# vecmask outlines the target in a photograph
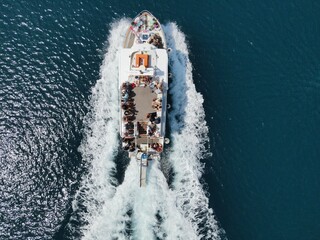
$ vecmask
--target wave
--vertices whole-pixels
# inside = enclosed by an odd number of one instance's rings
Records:
[[[92,90],[92,94],[90,104],[91,110],[84,120],[85,129],[84,130],[84,138],[79,148],[83,158],[84,163],[88,165],[88,174],[82,179],[81,187],[77,193],[72,205],[73,209],[79,216],[76,216],[85,224],[82,230],[85,232],[87,228],[91,227],[99,216],[101,211],[101,207],[114,195],[118,183],[115,176],[116,172],[116,166],[114,159],[117,154],[119,142],[118,137],[119,120],[118,101],[118,85],[117,81],[118,75],[118,67],[117,62],[119,49],[124,38],[124,34],[128,24],[128,20],[123,19],[112,24],[107,43],[108,43],[107,50],[100,71],[100,78]]]
[[[207,196],[200,181],[204,167],[200,160],[207,154],[207,146],[209,141],[208,134],[208,128],[205,119],[205,112],[203,106],[204,98],[196,90],[192,75],[192,65],[189,59],[189,52],[185,37],[178,27],[175,23],[170,23],[165,26],[165,31],[168,45],[172,50],[169,56],[171,70],[174,76],[173,80],[170,84],[170,93],[172,97],[172,110],[169,115],[169,120],[171,128],[171,137],[173,142],[173,146],[169,160],[172,164],[175,175],[172,185],[176,197],[177,205],[185,218],[191,222],[194,230],[197,234],[197,239],[219,239],[223,232],[214,217],[212,209],[209,206],[209,201]]]
[[[89,172],[84,179],[73,203],[73,209],[78,212],[79,217],[82,221],[81,234],[83,239],[212,239],[220,239],[221,230],[214,218],[213,211],[209,207],[208,199],[200,181],[204,166],[200,161],[206,153],[208,127],[206,126],[202,95],[197,92],[192,77],[192,66],[188,56],[188,50],[184,34],[180,31],[175,23],[169,23],[163,27],[167,37],[167,43],[172,50],[169,56],[170,66],[174,76],[170,86],[170,93],[172,97],[172,110],[169,115],[169,124],[171,128],[172,147],[166,157],[172,167],[174,174],[174,179],[169,187],[166,178],[160,169],[160,163],[156,161],[150,163],[147,174],[148,182],[145,188],[139,188],[139,169],[136,162],[132,161],[127,166],[123,182],[119,184],[116,175],[116,159],[119,143],[118,137],[119,125],[118,98],[118,54],[129,22],[126,18],[112,24],[108,40],[108,46],[101,69],[101,78],[93,89],[91,102],[92,110],[85,120],[85,136],[80,148],[84,160],[88,165]]]

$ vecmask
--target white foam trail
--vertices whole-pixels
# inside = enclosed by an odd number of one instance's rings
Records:
[[[139,188],[139,169],[137,163],[133,161],[129,165],[127,169],[124,181],[121,185],[117,187],[115,195],[109,201],[105,202],[100,211],[100,215],[89,227],[85,233],[84,239],[129,239],[150,240],[158,238],[163,239],[196,239],[196,234],[192,229],[191,223],[183,217],[176,206],[175,197],[169,189],[165,178],[159,168],[157,162],[151,163],[148,172],[148,184],[146,188]],[[127,213],[132,209],[132,215],[130,218]],[[157,212],[161,218],[160,222],[156,216]],[[131,224],[131,229],[127,229],[129,221]]]
[[[209,141],[208,136],[208,129],[205,119],[205,114],[203,106],[203,98],[201,94],[196,91],[192,76],[192,65],[188,57],[189,53],[184,34],[180,31],[175,23],[170,23],[165,26],[165,31],[168,45],[172,50],[169,56],[171,69],[174,77],[172,83],[170,83],[170,92],[172,96],[172,111],[169,115],[169,119],[172,132],[171,137],[173,141],[173,147],[168,160],[171,161],[175,174],[174,180],[172,185],[177,198],[177,203],[184,215],[191,223],[198,236],[197,239],[220,239],[219,235],[223,232],[218,226],[212,211],[209,207],[209,201],[201,184],[199,179],[201,178],[204,166],[200,161],[206,151],[206,145]]]
[[[149,166],[147,187],[144,189],[137,189],[134,201],[134,213],[135,239],[155,239],[155,235],[161,239],[196,239],[196,236],[189,221],[186,220],[177,208],[174,194],[172,192],[168,187],[166,180],[162,172],[160,171],[158,162],[152,162]],[[160,221],[156,219],[156,213],[161,217]],[[149,229],[148,236],[145,235],[146,229]]]
[[[137,239],[141,240],[164,239],[218,239],[218,229],[211,210],[208,206],[208,200],[199,181],[203,166],[199,163],[205,148],[208,130],[204,120],[203,99],[201,94],[197,93],[192,79],[191,64],[188,58],[188,51],[183,33],[181,33],[175,24],[169,23],[164,27],[168,38],[168,43],[173,50],[170,56],[171,66],[175,77],[170,90],[173,97],[173,108],[169,121],[172,128],[173,152],[168,156],[172,162],[176,175],[173,183],[174,189],[170,189],[163,174],[160,170],[158,161],[150,163],[146,188],[139,188],[139,169],[136,162],[132,161],[126,169],[124,181],[119,187],[114,177],[115,169],[114,157],[117,153],[119,124],[118,99],[118,51],[123,40],[129,21],[123,19],[112,25],[108,40],[109,46],[101,70],[101,78],[97,83],[93,90],[91,103],[93,110],[86,119],[85,123],[88,127],[80,150],[85,161],[91,164],[88,176],[83,180],[82,187],[76,196],[73,206],[75,210],[81,201],[87,211],[80,214],[86,223],[82,230],[83,239]]]
[[[86,164],[89,164],[89,174],[83,180],[80,189],[76,195],[73,204],[73,208],[75,212],[80,204],[86,207],[86,213],[80,213],[82,220],[88,223],[88,227],[92,225],[100,214],[100,207],[114,195],[117,182],[114,177],[115,169],[115,165],[114,158],[117,153],[117,149],[119,145],[118,140],[119,116],[118,107],[118,51],[124,39],[125,30],[129,24],[128,20],[123,19],[118,22],[114,23],[111,28],[108,40],[108,48],[102,65],[100,71],[101,79],[97,81],[96,85],[92,90],[91,106],[92,110],[85,119],[85,136],[79,149]]]

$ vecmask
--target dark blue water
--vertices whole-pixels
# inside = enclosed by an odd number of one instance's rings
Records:
[[[320,20],[319,16],[320,4],[316,1],[269,1],[265,3],[258,1],[219,1],[203,3],[180,1],[162,3],[154,1],[35,1],[16,1],[2,0],[0,7],[0,205],[0,239],[79,239],[79,234],[71,231],[67,226],[84,224],[71,217],[73,212],[71,204],[79,187],[80,179],[87,174],[87,165],[77,150],[83,138],[84,117],[90,110],[89,102],[92,88],[98,80],[110,24],[124,17],[132,17],[143,9],[148,9],[164,23],[174,20],[187,37],[196,88],[203,95],[212,156],[204,160],[206,164],[204,180],[216,218],[230,240],[305,239],[309,240],[320,239],[320,175],[320,129],[318,125],[320,118]]]

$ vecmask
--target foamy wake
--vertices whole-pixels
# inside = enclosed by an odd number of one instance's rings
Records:
[[[188,239],[220,239],[219,235],[220,231],[214,218],[212,211],[208,205],[208,200],[198,178],[202,176],[203,165],[199,162],[206,150],[208,128],[204,119],[203,99],[201,94],[197,93],[192,78],[192,67],[188,57],[188,50],[184,35],[173,22],[164,26],[168,44],[172,49],[170,56],[171,69],[174,76],[170,89],[173,101],[169,119],[169,123],[172,129],[171,138],[173,142],[172,152],[167,156],[173,167],[175,175],[171,188],[168,185],[166,179],[160,170],[158,162],[153,161],[148,169],[147,188],[139,188],[139,169],[136,162],[132,161],[126,169],[124,181],[120,186],[115,178],[115,158],[119,144],[118,137],[119,114],[118,109],[118,85],[117,81],[118,69],[118,51],[123,40],[129,21],[123,19],[112,25],[108,41],[109,46],[101,70],[101,78],[93,89],[91,105],[93,109],[86,119],[86,136],[82,143],[80,150],[85,161],[90,164],[89,173],[84,179],[73,203],[73,208],[77,211],[80,205],[86,209],[79,216],[85,223],[81,231],[84,239]]]
[[[189,53],[184,34],[180,31],[175,23],[170,23],[165,26],[165,30],[168,46],[173,49],[170,54],[170,65],[174,78],[170,86],[170,93],[172,97],[172,111],[169,115],[169,120],[172,132],[171,137],[174,145],[170,154],[170,161],[174,169],[175,177],[172,185],[176,198],[177,205],[185,218],[192,223],[193,229],[196,233],[199,239],[220,239],[220,235],[223,234],[223,230],[218,227],[217,222],[214,217],[212,209],[209,208],[209,200],[200,182],[204,166],[200,161],[207,152],[206,145],[209,141],[208,136],[208,129],[205,119],[205,114],[203,106],[203,98],[201,94],[196,91],[192,76],[192,65],[188,57]]]

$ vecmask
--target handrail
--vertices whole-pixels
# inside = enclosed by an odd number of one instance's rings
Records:
[[[142,158],[140,161],[140,184],[139,184],[141,188],[142,184]]]
[[[135,144],[135,148],[137,148],[137,136],[139,135],[138,132],[137,125],[138,127],[137,122],[134,122],[134,130]]]

